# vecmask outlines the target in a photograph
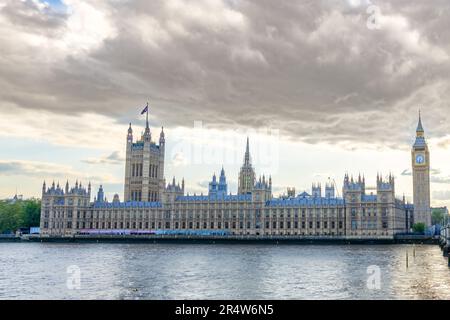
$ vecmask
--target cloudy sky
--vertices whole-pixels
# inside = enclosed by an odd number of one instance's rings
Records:
[[[450,205],[450,132],[448,124],[450,116],[450,2],[446,0],[421,1],[311,0],[298,1],[246,0],[51,0],[2,0],[0,8],[0,198],[11,197],[17,191],[26,197],[39,196],[42,181],[92,181],[94,188],[103,183],[110,198],[116,192],[122,195],[125,136],[130,121],[137,136],[143,130],[144,119],[139,113],[148,100],[150,104],[150,121],[153,138],[157,140],[163,125],[167,142],[166,179],[185,177],[189,193],[206,192],[207,180],[224,165],[232,192],[236,191],[237,173],[243,157],[246,135],[250,136],[252,154],[257,174],[273,175],[276,195],[291,185],[299,192],[310,188],[311,183],[332,180],[341,188],[344,173],[365,174],[369,185],[374,185],[377,172],[395,174],[397,195],[412,199],[411,150],[420,107],[432,157],[432,196],[434,205]]]

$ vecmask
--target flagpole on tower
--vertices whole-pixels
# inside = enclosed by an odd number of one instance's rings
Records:
[[[146,127],[148,128],[149,127],[148,124],[148,103],[147,101],[146,110]]]
[[[145,108],[141,111],[141,115],[146,114],[146,122],[145,135],[150,137],[150,132],[148,120],[148,113],[149,105],[147,101],[147,104]]]

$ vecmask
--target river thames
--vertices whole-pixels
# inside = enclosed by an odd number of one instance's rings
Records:
[[[213,245],[171,244],[62,244],[40,243],[0,243],[0,299],[450,299],[450,270],[438,246],[426,245],[347,245]],[[406,265],[407,251],[409,258],[408,269]]]

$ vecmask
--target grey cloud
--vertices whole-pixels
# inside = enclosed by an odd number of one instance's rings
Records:
[[[209,182],[211,181],[207,181],[205,180],[203,181],[197,182],[197,186],[203,189],[208,189],[209,185]]]
[[[439,169],[436,169],[432,168],[430,170],[430,174],[433,175],[439,175],[443,172]]]
[[[58,165],[42,163],[37,163],[22,161],[2,161],[0,164],[0,173],[3,175],[23,175],[41,177],[41,176],[58,174],[62,166]]]
[[[109,155],[104,157],[98,158],[91,158],[83,160],[81,161],[88,164],[105,164],[122,165],[124,162],[125,158],[121,155],[119,151],[114,151]]]
[[[435,200],[442,201],[446,201],[450,200],[450,191],[434,191],[433,194],[433,199]]]
[[[0,161],[0,174],[4,176],[23,176],[42,179],[44,177],[50,177],[53,179],[61,179],[62,182],[69,178],[70,179],[82,179],[86,181],[101,183],[110,180],[106,177],[91,175],[86,175],[86,174],[74,171],[71,167],[53,163],[39,162],[29,161],[14,160],[10,161]]]
[[[450,184],[450,176],[447,176],[443,175],[441,170],[439,169],[430,168],[430,180],[432,183],[449,184]],[[403,176],[411,176],[412,174],[411,170],[410,169],[406,169],[400,174]]]
[[[400,174],[403,176],[412,176],[412,171],[410,169],[406,169]]]
[[[42,5],[40,8],[35,1],[26,0],[24,1],[9,1],[5,7],[1,9],[0,13],[20,29],[25,30],[31,33],[38,33],[42,32],[47,35],[57,35],[51,32],[56,30],[64,25],[67,15],[53,10],[50,6]]]
[[[435,176],[431,176],[430,181],[434,183],[445,184],[450,184],[450,176],[445,176],[441,177]]]
[[[376,1],[387,21],[379,31],[366,28],[367,2],[361,1],[361,6],[351,6],[345,1],[329,1],[275,2],[270,0],[213,2],[209,1],[154,1],[138,0],[131,2],[88,1],[102,12],[117,32],[103,40],[99,46],[87,51],[81,56],[69,53],[63,60],[34,61],[32,56],[24,56],[17,64],[17,50],[6,51],[0,65],[0,84],[5,90],[0,93],[0,102],[11,104],[24,108],[46,109],[64,113],[98,112],[121,120],[134,116],[144,101],[150,100],[152,105],[152,122],[169,126],[192,126],[194,119],[218,128],[272,126],[280,129],[282,135],[309,143],[346,143],[406,148],[412,141],[419,106],[422,107],[427,134],[442,138],[448,131],[446,124],[449,120],[450,85],[448,81],[450,48],[449,2],[444,0],[416,3],[409,1]],[[52,41],[56,35],[66,32],[67,26],[60,20],[70,18],[32,8],[31,2],[21,3],[37,17],[30,33],[44,34]],[[15,1],[7,1],[0,13],[11,33],[25,28],[30,21],[16,9]],[[18,40],[11,38],[7,40],[14,49]],[[0,103],[0,112],[5,112]]]

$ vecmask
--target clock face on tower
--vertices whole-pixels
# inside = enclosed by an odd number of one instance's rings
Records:
[[[423,154],[417,154],[415,160],[416,164],[417,164],[421,165],[425,163],[425,155]]]

